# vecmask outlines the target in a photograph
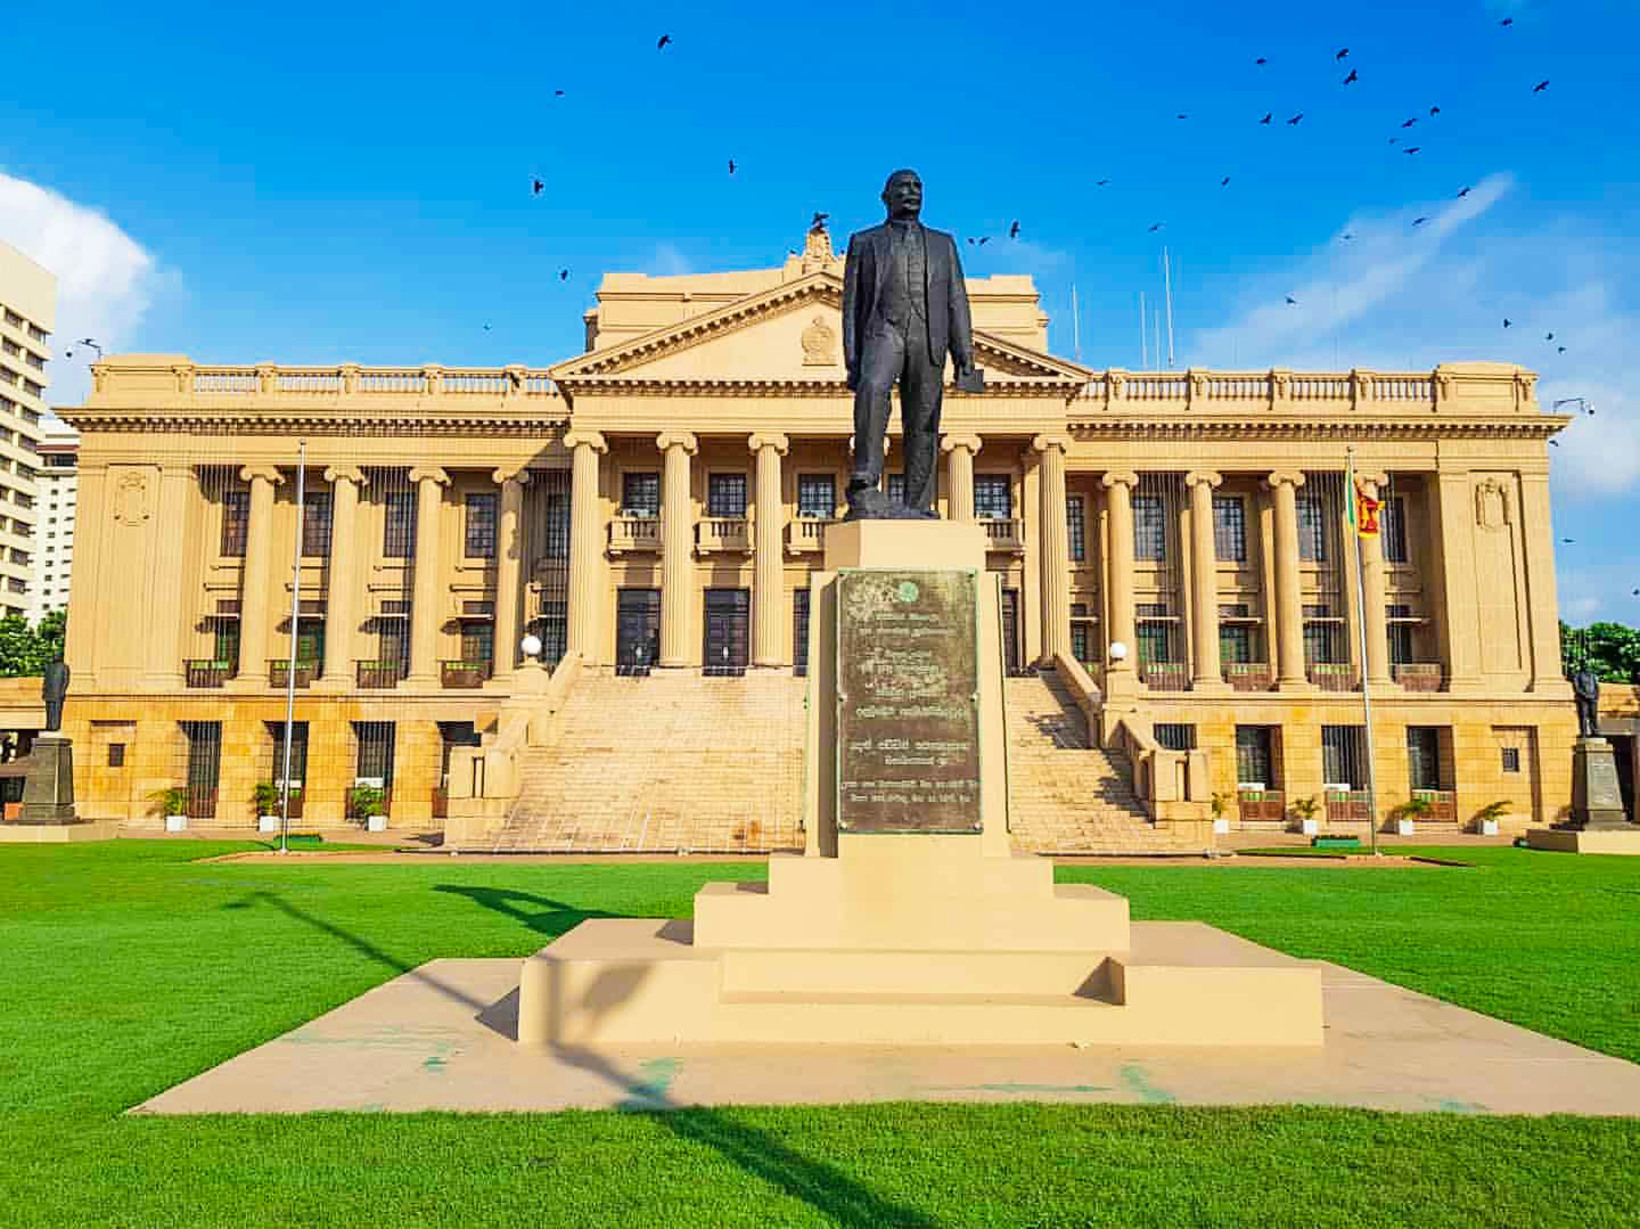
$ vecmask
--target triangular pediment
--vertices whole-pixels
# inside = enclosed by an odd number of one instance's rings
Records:
[[[824,269],[607,348],[576,357],[550,369],[553,380],[569,393],[579,386],[637,381],[647,385],[677,383],[698,387],[703,384],[778,383],[841,384],[845,376],[842,354],[842,278]],[[975,329],[976,359],[989,378],[1081,386],[1092,374],[1085,368]]]

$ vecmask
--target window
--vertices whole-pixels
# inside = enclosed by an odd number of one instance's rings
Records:
[[[1242,664],[1254,662],[1253,650],[1252,627],[1246,624],[1231,624],[1221,623],[1219,630],[1221,661],[1228,664]]]
[[[378,639],[377,660],[385,666],[397,665],[402,668],[408,666],[408,619],[391,617],[377,619]]]
[[[1384,560],[1389,563],[1404,564],[1409,562],[1404,503],[1404,499],[1398,495],[1385,499],[1381,512],[1381,538]]]
[[[1330,606],[1323,604],[1307,605],[1302,609],[1305,617],[1304,630],[1306,664],[1330,664],[1338,662],[1339,625],[1330,618]]]
[[[1087,603],[1072,603],[1070,611],[1070,626],[1073,655],[1079,662],[1088,663],[1097,661],[1097,646],[1095,634],[1095,620]]]
[[[1215,496],[1213,502],[1216,560],[1230,562],[1243,562],[1247,561],[1245,510],[1244,502],[1240,497],[1228,496]]]
[[[384,537],[383,554],[385,558],[409,559],[413,556],[417,525],[417,508],[416,493],[409,491],[387,492],[384,501]]]
[[[1186,723],[1164,723],[1158,722],[1153,725],[1153,735],[1157,743],[1165,749],[1183,752],[1194,750],[1196,746],[1196,728],[1194,724]]]
[[[651,518],[658,517],[660,508],[660,476],[658,472],[625,472],[622,476],[622,507],[621,512],[622,516]]]
[[[1170,628],[1167,616],[1167,606],[1163,603],[1136,603],[1137,624],[1136,629],[1139,664],[1146,665],[1172,662]]]
[[[1086,558],[1085,535],[1085,502],[1082,494],[1067,495],[1067,538],[1069,559],[1074,562],[1083,562]]]
[[[332,497],[330,492],[312,491],[304,494],[302,555],[313,557],[328,557],[330,552],[332,529]]]
[[[487,621],[467,621],[462,623],[462,644],[461,657],[464,662],[489,662],[493,661],[494,641],[494,625]]]
[[[1012,519],[1011,484],[1009,476],[1004,474],[978,474],[974,480],[974,514],[977,519]]]
[[[292,793],[298,791],[305,780],[308,748],[308,723],[304,721],[293,721],[291,728],[289,784]],[[272,741],[271,771],[269,776],[277,788],[280,781],[286,780],[285,767],[284,721],[268,721],[266,726]]]
[[[475,493],[466,496],[465,535],[465,557],[470,558],[495,558],[497,546],[497,513],[498,495],[491,493]]]
[[[551,559],[567,559],[569,555],[570,517],[571,510],[570,497],[566,492],[548,493],[546,500],[546,534],[545,557]]]
[[[10,327],[21,329],[24,324],[23,317],[9,308],[5,310],[5,321]]]
[[[1440,789],[1439,730],[1435,727],[1408,726],[1406,732],[1406,743],[1408,759],[1409,789],[1417,791],[1434,791]]]
[[[230,489],[223,492],[220,554],[226,557],[242,557],[246,554],[250,501],[250,492],[246,489]]]
[[[1395,665],[1411,664],[1416,661],[1414,646],[1414,623],[1408,620],[1410,607],[1402,605],[1386,606],[1388,651],[1390,662]]]
[[[1343,785],[1353,790],[1362,788],[1364,773],[1364,756],[1362,748],[1363,728],[1358,726],[1322,726],[1322,752],[1323,784],[1328,785]]]
[[[238,618],[218,618],[213,623],[214,639],[214,648],[213,662],[226,666],[230,672],[236,674],[239,662],[240,627]]]
[[[379,784],[380,788],[390,788],[393,780],[395,732],[395,723],[384,721],[362,721],[353,723],[357,740],[356,776],[359,780]]]
[[[1236,726],[1236,748],[1237,780],[1239,786],[1263,789],[1275,787],[1276,783],[1273,749],[1274,742],[1272,726]]]
[[[126,743],[109,743],[107,750],[107,763],[108,767],[116,768],[124,766]]]
[[[831,519],[836,515],[836,490],[834,474],[800,474],[798,480],[798,517],[809,519]]]
[[[1163,498],[1158,495],[1143,494],[1133,496],[1132,505],[1134,528],[1134,556],[1137,561],[1164,561],[1167,555],[1166,546],[1167,538]]]
[[[1501,757],[1501,771],[1510,774],[1517,774],[1521,772],[1521,753],[1519,747],[1500,747]]]
[[[1327,558],[1327,543],[1325,505],[1323,498],[1316,494],[1299,494],[1296,500],[1300,560],[1307,562],[1325,562]]]
[[[747,479],[745,473],[711,473],[708,479],[707,513],[708,517],[737,519],[746,517],[747,501]]]

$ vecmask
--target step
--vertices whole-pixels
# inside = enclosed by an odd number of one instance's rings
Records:
[[[936,951],[800,949],[724,949],[720,961],[724,997],[739,996],[735,1001],[758,1001],[758,995],[805,995],[819,1000],[828,996],[875,995],[910,1000],[926,996],[957,999],[1031,996],[1045,1000],[1067,996],[1108,998],[1111,984],[1105,952]]]

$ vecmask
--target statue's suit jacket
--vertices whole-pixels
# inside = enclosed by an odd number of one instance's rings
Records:
[[[925,227],[921,227],[924,236],[928,347],[930,362],[942,368],[948,349],[960,369],[973,366],[971,315],[956,242],[952,235]],[[858,373],[861,342],[875,313],[884,282],[892,266],[890,226],[886,223],[851,235],[846,258],[842,314],[845,364],[850,373]]]

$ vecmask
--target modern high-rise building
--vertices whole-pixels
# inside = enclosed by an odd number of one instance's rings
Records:
[[[43,420],[39,446],[34,563],[26,618],[34,625],[48,613],[66,608],[69,601],[77,495],[79,435],[74,429],[54,417]]]
[[[48,339],[54,326],[56,283],[54,275],[5,243],[0,241],[0,616],[27,615],[34,567],[38,455],[49,352]]]

